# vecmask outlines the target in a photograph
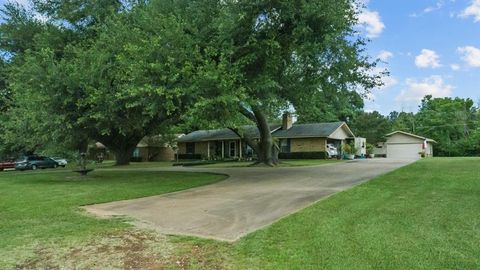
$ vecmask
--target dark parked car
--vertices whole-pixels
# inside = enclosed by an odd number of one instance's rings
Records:
[[[60,165],[54,160],[48,157],[40,156],[27,156],[20,159],[15,162],[15,169],[18,170],[26,170],[30,169],[35,170],[41,168],[41,169],[50,168],[56,168]]]

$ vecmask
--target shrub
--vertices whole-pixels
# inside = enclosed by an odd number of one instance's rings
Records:
[[[200,154],[178,154],[178,159],[181,160],[200,160],[202,159],[202,155]]]
[[[129,160],[132,162],[142,162],[143,161],[142,157],[133,157]]]
[[[370,144],[367,144],[366,147],[367,154],[373,154],[374,150],[374,145]]]
[[[351,154],[355,155],[357,153],[357,149],[354,144],[353,141],[352,143],[346,144],[343,146],[343,151],[347,154]]]
[[[297,152],[293,153],[279,153],[279,158],[282,159],[326,159],[327,157],[327,153],[325,152]]]

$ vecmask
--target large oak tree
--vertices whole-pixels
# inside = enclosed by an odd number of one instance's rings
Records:
[[[21,133],[41,141],[51,141],[84,150],[89,140],[97,140],[105,144],[115,153],[118,165],[128,164],[134,148],[144,136],[155,134],[177,120],[179,112],[187,100],[185,95],[191,84],[189,80],[195,53],[194,45],[183,33],[183,22],[162,6],[152,9],[141,3],[133,2],[126,6],[119,5],[118,1],[65,2],[57,1],[55,5],[44,5],[45,1],[35,1],[36,11],[50,19],[44,25],[57,31],[40,31],[34,38],[35,47],[18,54],[19,61],[13,66],[10,75],[10,86],[15,94],[15,108],[11,113],[12,136]],[[56,39],[67,40],[60,50],[56,49],[55,43]]]
[[[379,75],[372,75],[369,71],[377,64],[369,60],[365,54],[365,42],[355,31],[358,4],[351,0],[319,0],[313,1],[293,0],[256,0],[218,1],[212,8],[213,20],[208,23],[208,40],[202,39],[203,49],[204,65],[199,71],[197,80],[203,98],[197,105],[199,115],[228,125],[241,136],[245,137],[230,119],[240,119],[240,114],[258,127],[260,138],[257,142],[244,137],[257,154],[259,162],[272,166],[278,162],[276,147],[271,134],[269,119],[292,107],[306,119],[313,120],[311,116],[322,111],[321,107],[330,102],[336,102],[335,97],[328,101],[327,92],[334,95],[358,90],[366,91],[380,84]],[[210,5],[213,1],[204,1]],[[219,119],[218,115],[225,116]]]

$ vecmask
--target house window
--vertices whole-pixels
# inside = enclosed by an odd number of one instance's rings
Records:
[[[195,143],[186,143],[186,154],[195,154]]]
[[[236,143],[235,141],[231,141],[230,144],[230,150],[229,148],[230,152],[230,157],[235,157],[236,155]]]
[[[281,139],[280,142],[280,152],[283,153],[290,153],[291,149],[290,144],[291,146],[290,141],[290,139]]]

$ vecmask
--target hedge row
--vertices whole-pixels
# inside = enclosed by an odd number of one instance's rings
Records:
[[[297,152],[293,153],[280,153],[279,155],[279,159],[326,159],[327,157],[327,153],[325,152]]]
[[[142,162],[143,160],[143,158],[141,157],[131,157],[130,161],[133,162]]]
[[[200,154],[178,154],[178,159],[181,160],[200,160],[202,159],[202,155]]]

